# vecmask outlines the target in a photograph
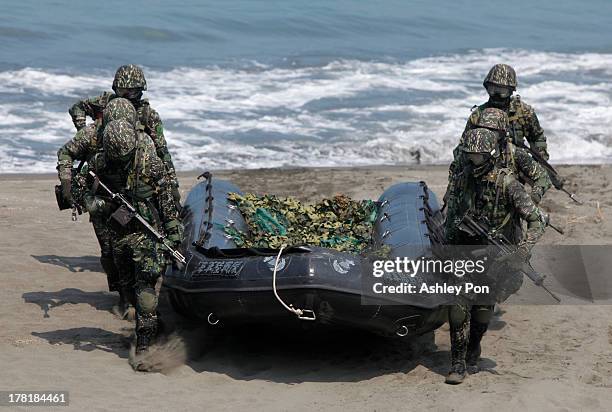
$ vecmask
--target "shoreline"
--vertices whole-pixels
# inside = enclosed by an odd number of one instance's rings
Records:
[[[266,168],[267,167],[251,168],[217,169],[188,170],[177,171],[177,176],[189,176],[198,175],[205,171],[209,171],[213,173],[223,173],[221,174],[234,173],[259,172],[268,171],[272,172],[310,170],[344,170],[353,169],[376,170],[384,169],[393,170],[424,170],[444,168],[448,171],[449,163],[412,164],[411,162],[406,164],[357,165],[353,166],[290,166]],[[13,177],[20,178],[30,177],[35,178],[43,178],[51,176],[57,177],[57,172],[50,172],[0,172],[0,179],[5,179]],[[605,168],[612,167],[612,162],[610,163],[567,163],[559,164],[551,163],[552,166],[561,170],[572,167],[601,168]]]

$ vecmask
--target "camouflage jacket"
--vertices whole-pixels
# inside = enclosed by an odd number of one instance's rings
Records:
[[[549,174],[540,163],[535,160],[528,151],[515,145],[508,141],[505,148],[502,152],[501,161],[504,167],[510,168],[521,181],[527,181],[532,187],[532,192],[536,192],[540,199],[552,186],[552,182]],[[459,144],[453,151],[454,158],[449,169],[449,185],[453,185],[456,175],[460,174],[466,165],[467,159],[462,155],[461,146],[463,142],[462,139]],[[449,191],[444,199],[448,200]]]
[[[510,169],[504,168],[496,164],[490,172],[481,177],[475,177],[470,173],[464,173],[460,182],[454,187],[452,199],[448,206],[445,224],[446,240],[449,244],[473,244],[473,239],[468,239],[466,234],[459,230],[458,226],[465,213],[471,211],[487,221],[491,228],[502,233],[512,242],[532,247],[542,235],[546,225],[544,215],[531,199],[529,195]],[[527,232],[523,235],[521,227],[521,219],[528,221]]]
[[[523,102],[517,94],[511,98],[509,107],[506,111],[508,115],[510,125],[509,130],[512,141],[515,142],[524,143],[524,139],[527,140],[531,148],[541,154],[547,161],[549,157],[547,150],[547,140],[536,114],[533,108]],[[467,122],[464,132],[475,127],[481,111],[489,107],[493,107],[489,101],[481,105],[475,107],[472,112]]]
[[[167,147],[167,143],[164,136],[163,124],[159,115],[150,105],[147,99],[142,99],[134,105],[138,113],[140,122],[144,127],[145,132],[150,136],[155,145],[157,153],[168,169],[176,184],[175,168],[173,164],[172,159]],[[75,126],[79,130],[85,127],[87,115],[93,119],[100,119],[103,111],[109,101],[117,97],[114,93],[104,92],[102,95],[82,100],[74,104],[69,110],[70,115]]]
[[[88,161],[101,149],[101,143],[99,133],[100,121],[95,122],[77,131],[74,137],[60,148],[57,153],[58,161],[57,168],[59,180],[70,180],[72,175],[72,170],[74,161]]]
[[[142,216],[153,226],[160,228],[172,221],[178,220],[178,211],[168,173],[163,162],[158,156],[152,139],[144,133],[140,133],[133,159],[123,165],[114,164],[106,161],[96,161],[93,167],[102,181],[114,191],[122,193],[137,209]],[[133,225],[129,231],[136,231],[143,229]]]

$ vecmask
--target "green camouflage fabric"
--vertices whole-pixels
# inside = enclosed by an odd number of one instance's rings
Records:
[[[119,291],[121,288],[121,283],[120,272],[115,263],[112,242],[113,232],[109,227],[105,219],[93,216],[90,215],[90,220],[93,226],[95,234],[99,244],[101,253],[100,262],[103,269],[107,275],[107,280],[109,291]]]
[[[136,88],[141,89],[144,91],[147,90],[147,85],[143,70],[139,67],[132,64],[127,64],[129,65],[124,65],[118,68],[114,77],[112,89],[115,91],[120,88],[128,89],[132,89]]]
[[[138,123],[138,115],[135,108],[129,100],[122,98],[115,98],[108,103],[103,111],[103,126],[115,120],[126,120],[134,127],[136,127]]]
[[[513,243],[529,250],[543,235],[546,224],[546,216],[535,204],[510,169],[500,167],[503,159],[491,159],[494,163],[492,170],[482,177],[477,177],[470,173],[457,173],[461,178],[455,181],[447,208],[445,227],[446,243],[458,245],[488,244],[485,238],[471,238],[464,232],[458,229],[459,224],[466,213],[471,212],[476,218],[486,220],[492,229],[502,234]],[[449,317],[451,344],[451,365],[450,372],[465,371],[466,367],[477,369],[477,363],[481,351],[480,342],[487,329],[493,310],[493,306],[460,304],[449,307]],[[521,221],[527,221],[527,231],[523,233]]]
[[[178,211],[168,178],[168,173],[162,160],[158,157],[153,141],[144,134],[136,134],[132,128],[132,132],[138,137],[133,156],[115,162],[105,159],[106,163],[98,167],[98,174],[101,180],[114,191],[122,193],[145,219],[152,226],[179,244],[182,239],[182,228],[178,216]],[[157,332],[157,308],[158,296],[155,287],[163,273],[167,262],[164,247],[155,239],[134,219],[124,226],[113,225],[111,240],[114,262],[120,272],[119,277],[122,290],[128,291],[128,295],[133,295],[136,308],[136,323],[137,351],[144,351]],[[116,121],[108,124],[105,130],[105,144],[107,133]]]
[[[538,118],[533,108],[521,101],[520,96],[515,95],[511,97],[507,113],[509,122],[508,133],[509,131],[511,141],[522,143],[526,140],[532,149],[541,154],[546,159],[550,158],[547,151],[547,140],[544,131],[540,125]],[[491,107],[491,103],[489,102],[475,108],[469,118],[464,131],[478,127],[483,111]]]
[[[499,134],[488,129],[482,128],[476,128],[468,131],[464,136],[461,145],[461,150],[465,153],[479,153],[488,154],[492,156],[497,157],[499,154],[498,144]]]
[[[166,140],[164,134],[163,124],[158,112],[151,107],[147,99],[141,99],[137,101],[131,101],[138,114],[138,119],[147,135],[152,139],[155,145],[157,153],[164,163],[169,173],[176,192],[178,192],[178,181],[171,155],[168,149]],[[102,119],[104,109],[108,103],[118,97],[115,93],[105,92],[102,95],[85,99],[76,103],[70,108],[69,112],[75,127],[79,130],[85,126],[87,115],[93,119]],[[181,199],[177,198],[177,202]]]
[[[305,205],[293,198],[282,198],[272,195],[258,196],[254,194],[241,195],[232,192],[227,198],[237,205],[249,227],[249,233],[244,233],[229,225],[225,226],[225,231],[236,243],[238,247],[253,247],[278,249],[282,246],[308,245],[324,247],[346,252],[357,253],[363,252],[370,242],[372,229],[377,210],[375,203],[369,200],[355,201],[343,195],[338,195],[331,199],[325,199],[313,205]]]
[[[483,82],[485,88],[488,83],[500,86],[505,86],[510,87],[516,90],[517,86],[517,79],[515,70],[510,66],[506,64],[496,64],[490,69]]]
[[[103,115],[103,110],[111,99],[117,97],[114,93],[104,92],[102,95],[82,100],[76,103],[68,110],[76,129],[79,130],[86,126],[86,117],[89,116],[95,120],[101,120]]]
[[[95,171],[104,183],[114,191],[122,193],[134,206],[139,213],[153,226],[163,232],[165,227],[177,227],[178,217],[177,207],[168,182],[167,173],[162,161],[157,156],[153,142],[148,136],[144,135],[136,144],[133,156],[119,161],[112,161],[105,157],[103,165],[98,163]],[[126,234],[140,232],[144,230],[135,222],[127,227],[116,232]],[[101,197],[105,196],[102,192]]]
[[[465,373],[466,369],[466,360],[470,327],[470,316],[471,312],[469,306],[464,304],[457,304],[448,307],[448,318],[451,348],[450,355],[450,372]]]
[[[107,124],[104,129],[103,136],[103,142],[104,152],[106,159],[113,161],[121,159],[131,154],[136,147],[136,131],[130,123],[124,120],[116,120]]]
[[[445,227],[448,244],[473,244],[457,227],[466,212],[473,211],[490,224],[491,228],[505,235],[509,240],[525,246],[531,248],[542,235],[546,225],[545,214],[538,208],[524,188],[510,169],[500,167],[498,159],[490,172],[479,178],[465,172],[453,188],[452,200],[448,205]],[[528,225],[525,235],[522,234],[521,219],[527,221]]]
[[[87,193],[89,183],[87,177],[88,164],[84,165],[80,173],[73,174],[73,165],[75,161],[85,161],[89,163],[98,151],[98,130],[101,122],[97,121],[77,132],[74,137],[58,150],[58,162],[57,167],[59,179],[70,179],[72,189],[73,201],[86,210],[84,199]],[[109,291],[118,291],[120,286],[118,269],[114,265],[111,241],[111,232],[106,223],[106,219],[90,214],[89,219],[93,226],[100,248],[100,262],[107,276]]]
[[[70,180],[72,175],[73,162],[82,160],[87,162],[98,150],[98,129],[100,126],[100,122],[90,124],[86,127],[79,130],[74,137],[62,146],[57,152],[58,162],[57,164],[58,176],[60,180],[65,179]]]
[[[475,128],[483,128],[493,130],[504,133],[506,133],[509,127],[509,122],[507,114],[503,111],[497,108],[485,108],[481,113],[475,120],[474,124]]]
[[[535,160],[527,150],[516,146],[510,140],[506,138],[506,130],[503,125],[507,125],[507,114],[500,109],[488,107],[482,111],[480,116],[474,118],[474,123],[473,127],[486,128],[492,130],[498,130],[501,137],[501,151],[504,167],[510,168],[519,178],[520,182],[528,182],[532,188],[532,198],[538,203],[546,192],[553,186],[549,175],[545,168]],[[464,159],[462,155],[465,136],[475,129],[466,127],[459,144],[453,151],[454,158],[449,170],[449,189],[456,175],[462,171],[467,164],[467,159]],[[448,191],[444,198],[448,200],[449,193]]]

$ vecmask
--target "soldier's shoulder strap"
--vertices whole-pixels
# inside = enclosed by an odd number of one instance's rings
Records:
[[[511,167],[505,166],[498,169],[496,177],[496,186],[502,190],[505,193],[508,187],[512,181],[516,180],[516,176],[514,172]]]
[[[477,122],[480,116],[481,112],[486,106],[484,104],[482,105],[474,105],[470,110],[470,115],[467,121],[473,125]]]
[[[140,105],[141,110],[140,111],[140,120],[142,124],[146,127],[149,123],[150,117],[151,117],[152,109],[148,100],[149,99],[142,99]]]
[[[494,213],[497,213],[499,202],[501,195],[506,196],[508,188],[512,182],[516,180],[513,170],[507,167],[503,167],[498,170],[496,184],[497,190],[495,204],[494,209]],[[503,229],[510,220],[512,216],[512,211],[507,213],[502,222],[498,227],[493,230],[497,231]]]
[[[514,95],[511,100],[508,119],[510,122],[517,121],[522,124],[527,123],[527,118],[530,114],[532,110],[531,106],[530,106],[522,101],[520,95]]]
[[[516,170],[516,159],[515,157],[516,147],[510,139],[509,138],[506,142],[506,154],[508,158],[506,159],[507,161],[508,167],[510,167],[513,171]]]

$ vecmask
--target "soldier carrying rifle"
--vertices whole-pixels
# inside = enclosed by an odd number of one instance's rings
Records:
[[[455,175],[445,223],[447,244],[462,245],[488,244],[489,240],[481,234],[468,233],[459,229],[467,211],[475,211],[490,224],[490,229],[501,234],[511,243],[517,246],[511,258],[504,257],[509,270],[520,270],[529,259],[531,249],[544,232],[548,218],[536,205],[521,183],[512,169],[506,167],[498,142],[498,134],[486,128],[477,128],[466,131],[461,147],[462,154],[467,160],[463,170]],[[449,307],[449,319],[451,338],[451,369],[445,381],[450,384],[457,384],[463,381],[467,372],[474,373],[478,371],[477,363],[481,352],[480,342],[488,327],[493,311],[493,306],[485,305],[467,305],[459,304]],[[523,234],[521,220],[527,221],[527,230]]]

